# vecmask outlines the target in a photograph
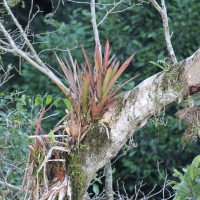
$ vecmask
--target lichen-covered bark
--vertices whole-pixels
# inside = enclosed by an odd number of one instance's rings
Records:
[[[110,140],[107,136],[106,130],[102,127],[103,128],[99,128],[98,123],[95,123],[91,125],[90,130],[87,134],[87,136],[84,141],[79,147],[79,148],[73,150],[70,154],[68,168],[67,166],[72,182],[72,188],[74,192],[73,191],[72,199],[75,200],[87,199],[87,195],[85,195],[91,179],[94,173],[93,170],[90,174],[92,176],[88,176],[88,166],[90,166],[90,160],[92,160],[97,163],[99,162],[99,155],[101,155],[101,160],[105,156],[104,147],[105,149],[109,148],[110,144]]]
[[[91,129],[90,133],[87,135],[83,144],[87,145],[84,150],[80,149],[78,155],[84,158],[81,163],[80,169],[85,178],[84,183],[80,188],[80,180],[74,180],[74,184],[73,188],[75,193],[79,192],[81,196],[72,199],[88,199],[82,194],[86,193],[87,188],[91,179],[92,179],[94,173],[104,166],[111,158],[113,158],[126,142],[129,137],[138,129],[145,125],[148,118],[153,115],[159,113],[164,108],[172,102],[181,100],[188,95],[188,88],[192,86],[200,85],[200,49],[195,54],[171,67],[171,68],[146,79],[131,91],[127,92],[124,97],[119,100],[116,106],[106,112],[100,121],[102,123],[109,129],[109,140],[105,131],[100,124]],[[79,187],[80,191],[77,191],[76,187]],[[98,127],[102,127],[100,131]]]

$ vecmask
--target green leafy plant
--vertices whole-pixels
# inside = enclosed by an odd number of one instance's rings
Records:
[[[98,46],[95,47],[94,59],[95,65],[94,69],[84,48],[82,48],[83,53],[86,61],[87,66],[82,65],[80,69],[77,63],[73,61],[70,53],[69,55],[71,59],[72,67],[71,69],[68,62],[65,58],[65,63],[56,55],[58,61],[63,71],[70,86],[70,92],[65,92],[70,102],[72,107],[71,116],[71,134],[74,140],[78,137],[79,127],[83,127],[98,119],[108,108],[115,105],[116,93],[126,84],[137,77],[132,77],[132,78],[120,85],[115,87],[114,86],[117,80],[121,75],[130,63],[134,56],[136,52],[134,52],[120,67],[120,62],[115,58],[113,57],[109,60],[110,52],[110,47],[107,39],[105,46],[104,54],[104,58],[102,62],[101,54]]]
[[[34,100],[30,97],[29,98],[21,92],[16,91],[12,93],[6,93],[0,92],[0,151],[1,155],[0,160],[1,180],[14,185],[19,186],[21,185],[28,153],[27,144],[27,138],[34,130],[35,125],[37,117],[32,111],[28,110],[29,107],[27,103]],[[10,189],[3,185],[0,185],[0,199],[22,199],[22,195],[20,192]],[[35,103],[33,101],[31,105]]]
[[[200,155],[196,156],[191,164],[185,169],[183,169],[184,173],[185,174],[183,174],[176,169],[174,169],[173,177],[177,177],[182,181],[179,183],[175,181],[170,181],[169,183],[170,185],[174,185],[173,188],[174,189],[176,190],[176,195],[174,199],[172,200],[181,200],[186,199],[191,200],[196,199],[200,199]]]
[[[96,173],[95,175],[94,173],[93,180],[91,183],[91,190],[93,192],[88,194],[91,196],[93,195],[98,196],[100,192],[99,184],[100,185],[102,185],[102,181],[101,178],[103,177],[100,176]]]

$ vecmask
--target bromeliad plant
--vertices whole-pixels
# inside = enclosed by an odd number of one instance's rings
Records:
[[[72,69],[69,65],[68,61],[65,58],[65,63],[56,55],[58,61],[63,71],[70,86],[70,91],[67,95],[69,99],[72,106],[71,117],[71,122],[70,129],[68,132],[69,136],[70,134],[75,142],[78,136],[78,141],[81,141],[83,139],[84,133],[80,133],[80,127],[84,127],[88,125],[93,121],[98,120],[106,110],[110,107],[115,105],[114,101],[116,98],[116,93],[126,84],[135,78],[136,76],[130,79],[119,86],[113,87],[120,76],[130,63],[134,56],[136,52],[134,52],[120,67],[120,62],[115,58],[113,57],[109,60],[110,52],[110,47],[107,39],[105,46],[104,56],[104,60],[102,61],[101,53],[98,46],[95,47],[95,51],[94,56],[95,66],[93,70],[92,65],[84,48],[82,48],[83,53],[86,61],[87,66],[83,66],[79,67],[77,63],[73,61],[70,54],[71,64],[72,62]]]
[[[72,66],[71,68],[66,58],[64,63],[56,54],[56,56],[70,86],[69,90],[64,89],[61,85],[57,84],[64,93],[65,93],[69,100],[71,105],[71,109],[63,119],[58,123],[54,129],[50,131],[49,135],[45,135],[41,126],[41,121],[46,108],[43,108],[37,123],[37,127],[35,132],[35,136],[31,136],[31,138],[35,138],[35,142],[33,145],[29,145],[30,153],[29,159],[27,165],[27,169],[26,174],[31,174],[31,176],[24,176],[25,178],[23,182],[27,187],[36,197],[36,199],[45,199],[49,198],[54,199],[62,199],[66,192],[71,200],[71,195],[70,178],[67,173],[65,162],[59,162],[63,160],[63,152],[69,155],[74,145],[74,144],[79,145],[84,138],[86,134],[90,129],[90,124],[99,119],[108,108],[115,105],[116,94],[120,89],[122,87],[130,81],[136,77],[134,77],[120,85],[115,87],[114,86],[117,80],[130,63],[134,56],[135,52],[120,66],[119,60],[113,58],[109,60],[110,49],[108,40],[105,46],[103,63],[100,51],[98,46],[96,46],[94,56],[95,66],[93,70],[92,65],[84,48],[82,48],[87,65],[79,67],[77,63],[73,61],[70,52],[69,54]],[[60,129],[64,129],[67,135],[63,134],[54,135],[54,133]],[[35,183],[35,179],[37,184],[33,188],[31,183]],[[48,162],[49,160],[54,161],[50,158],[55,158],[54,162]],[[47,177],[47,170],[51,176],[52,177]],[[62,125],[58,125],[65,120],[66,120]],[[39,136],[39,130],[43,134]],[[39,198],[40,194],[42,194],[42,198]],[[70,120],[68,121],[68,116],[70,116]],[[31,180],[26,177],[32,177]],[[80,149],[84,146],[80,145]],[[37,171],[37,173],[33,175],[34,172]],[[48,184],[52,186],[48,188]]]

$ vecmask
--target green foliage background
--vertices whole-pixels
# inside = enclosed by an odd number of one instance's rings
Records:
[[[167,111],[165,118],[168,122],[166,127],[161,125],[157,126],[150,120],[146,126],[138,131],[134,135],[134,141],[139,144],[137,148],[132,148],[128,151],[127,155],[122,157],[114,164],[115,168],[114,178],[125,182],[126,191],[130,194],[134,193],[134,186],[141,180],[147,183],[143,190],[148,191],[156,184],[161,187],[162,181],[158,174],[157,167],[157,160],[163,161],[160,167],[167,170],[168,174],[172,174],[172,169],[175,168],[179,169],[191,162],[194,157],[199,154],[198,149],[198,143],[190,145],[183,151],[181,151],[181,137],[184,132],[185,126],[179,125],[173,116],[176,111],[176,105],[172,105]],[[166,48],[161,18],[159,14],[151,4],[144,3],[142,6],[134,6],[124,12],[117,12],[108,16],[99,27],[100,38],[102,47],[108,37],[111,45],[112,53],[116,54],[122,62],[131,55],[134,50],[138,51],[133,61],[119,81],[122,82],[134,75],[139,74],[141,75],[123,89],[128,90],[132,88],[143,80],[161,70],[147,61],[164,60],[168,55]],[[90,16],[90,8],[89,4],[74,4],[66,1],[64,6],[60,5],[58,9],[53,15],[51,14],[55,9],[57,1],[54,0],[54,10],[52,10],[51,1],[35,1],[35,5],[39,5],[40,9],[44,11],[36,16],[31,25],[31,30],[36,33],[35,41],[39,42],[35,46],[38,52],[42,51],[40,57],[51,66],[53,70],[62,73],[56,60],[54,55],[55,51],[61,57],[67,56],[67,52],[63,52],[59,50],[69,48],[74,58],[76,58],[80,64],[85,62],[81,51],[80,45],[84,45],[92,61],[94,49],[94,39]],[[195,0],[171,0],[166,2],[168,11],[169,23],[173,46],[178,60],[183,59],[195,52],[200,47],[200,41],[198,38],[200,26],[198,18],[199,18],[200,2]],[[2,91],[25,90],[27,95],[50,94],[55,97],[63,97],[62,93],[49,79],[25,62],[22,63],[22,76],[15,72],[15,77],[1,88]],[[29,2],[25,2],[26,6],[23,13],[18,11],[23,9],[19,5],[13,10],[22,25],[26,26],[28,12],[30,7]],[[10,54],[6,54],[3,58],[4,65],[11,63],[18,68],[18,58]],[[103,8],[97,5],[97,22],[100,22],[111,7]],[[62,117],[62,111],[65,108],[64,104],[55,110],[60,112],[60,117]],[[59,119],[53,118],[56,124]],[[101,3],[106,2],[114,2],[102,0]],[[128,6],[128,0],[123,2]],[[117,7],[118,11],[124,7]],[[5,19],[9,22],[9,16]],[[34,13],[36,10],[36,6],[34,6]],[[51,50],[42,50],[54,48]]]

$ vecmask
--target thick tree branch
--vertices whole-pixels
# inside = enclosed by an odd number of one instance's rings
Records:
[[[114,157],[123,146],[129,138],[134,132],[136,130],[140,128],[146,124],[148,118],[153,115],[158,114],[168,105],[188,95],[189,93],[188,91],[191,86],[197,86],[200,82],[199,76],[200,72],[200,50],[199,50],[190,57],[182,61],[177,63],[171,67],[171,70],[177,69],[173,73],[177,73],[177,79],[169,78],[170,71],[164,71],[148,78],[141,83],[135,88],[131,91],[126,93],[126,94],[122,99],[117,102],[117,106],[111,109],[105,113],[101,121],[109,127],[110,131],[110,145],[108,146],[102,144],[102,148],[98,155],[93,155],[91,151],[86,152],[87,156],[87,161],[82,168],[86,174],[88,178],[88,183],[92,178],[93,174],[106,164],[110,159]],[[176,88],[180,87],[181,92],[172,88]]]
[[[173,62],[173,64],[177,63],[177,61],[173,48],[171,41],[171,36],[169,32],[168,18],[167,14],[167,10],[165,5],[165,1],[163,0],[161,0],[161,6],[163,7],[160,7],[158,3],[157,4],[156,0],[150,0],[150,1],[158,11],[161,15],[163,22],[164,31],[165,37],[167,48],[168,51],[171,58]]]

